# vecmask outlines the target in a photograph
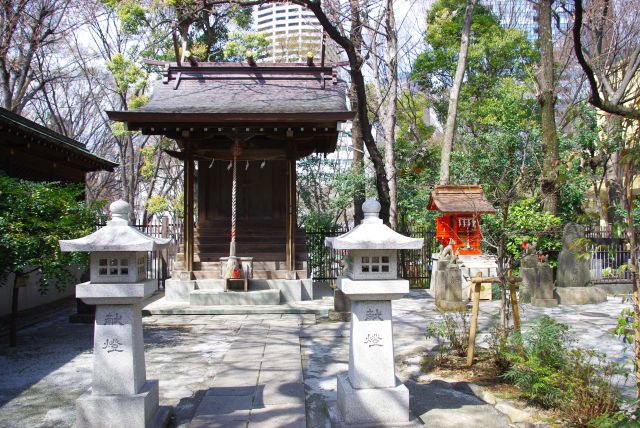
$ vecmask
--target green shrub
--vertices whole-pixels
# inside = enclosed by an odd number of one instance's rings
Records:
[[[427,325],[425,334],[426,338],[435,338],[438,344],[439,358],[441,358],[448,350],[459,356],[465,356],[468,350],[469,336],[469,314],[466,310],[465,312],[446,313],[442,315],[442,320],[439,322],[433,322]]]
[[[495,324],[490,330],[488,339],[489,351],[492,362],[498,374],[504,374],[511,366],[511,360],[509,357],[510,352],[509,343],[507,336],[509,331],[502,328]]]
[[[627,411],[621,410],[616,412],[600,415],[588,422],[588,426],[594,428],[640,428],[640,412],[636,411]]]
[[[547,408],[554,407],[561,411],[566,421],[572,426],[595,426],[593,421],[597,421],[597,426],[606,426],[607,421],[612,421],[619,408],[620,396],[615,380],[627,374],[619,364],[607,361],[604,355],[594,350],[587,350],[571,347],[574,341],[567,326],[557,322],[546,315],[537,319],[523,336],[512,335],[507,357],[511,365],[502,376],[508,381],[519,387],[527,398],[533,402]],[[511,351],[522,345],[522,354]]]

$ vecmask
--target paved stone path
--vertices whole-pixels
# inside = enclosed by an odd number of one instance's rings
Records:
[[[193,315],[144,317],[144,326],[147,378],[160,380],[160,405],[173,406],[173,426],[184,427],[216,426],[295,427],[323,428],[329,426],[328,411],[335,401],[336,375],[347,370],[349,323],[317,323],[315,315],[262,314],[258,315]],[[90,388],[92,364],[92,325],[68,324],[66,315],[19,331],[19,347],[7,348],[5,337],[0,344],[0,427],[71,427],[75,418],[75,400]],[[393,303],[394,317],[394,335],[399,377],[411,390],[411,409],[417,417],[427,412],[434,418],[441,414],[473,422],[471,426],[504,426],[502,416],[494,408],[444,384],[420,385],[425,382],[418,370],[421,351],[432,349],[436,341],[424,339],[425,325],[442,319],[434,310],[433,300],[423,291],[413,291],[409,297]],[[534,308],[526,304],[522,313],[524,324],[544,313],[572,326],[577,345],[598,349],[613,360],[630,363],[631,352],[610,333],[622,308],[630,305],[611,297],[608,302],[598,305]],[[479,343],[486,339],[490,327],[497,317],[499,302],[481,303]],[[628,384],[623,390],[632,396],[634,389]],[[436,401],[427,399],[430,394],[441,398]]]
[[[260,325],[243,324],[239,331],[236,339],[225,354],[212,383],[198,407],[190,427],[243,427],[247,426],[272,427],[306,427],[305,406],[305,394],[300,354],[299,331],[301,326],[291,321],[271,321],[265,320]]]

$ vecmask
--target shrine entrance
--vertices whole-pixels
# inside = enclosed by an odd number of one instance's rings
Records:
[[[184,161],[184,244],[180,258],[182,263],[172,276],[183,281],[222,279],[221,257],[229,256],[232,220],[235,220],[236,256],[253,258],[253,279],[299,279],[305,276],[306,251],[303,231],[297,227],[296,186],[296,161],[313,153],[327,154],[335,150],[340,123],[352,119],[355,114],[347,109],[345,85],[338,81],[335,68],[311,65],[227,64],[200,64],[196,66],[178,66],[173,63],[161,63],[165,66],[162,80],[156,84],[150,102],[137,110],[107,112],[110,119],[125,122],[127,129],[151,135],[163,135],[177,141],[179,150],[166,152]],[[233,219],[233,171],[234,151],[236,151],[235,214]]]

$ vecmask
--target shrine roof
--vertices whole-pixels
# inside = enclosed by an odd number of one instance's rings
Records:
[[[429,207],[430,210],[436,210],[445,213],[480,214],[492,214],[497,211],[486,198],[483,190],[480,185],[440,185],[435,187],[430,196]]]
[[[237,120],[262,122],[273,120],[316,122],[329,120],[342,121],[351,119],[354,114],[348,110],[346,103],[346,88],[344,82],[338,80],[335,68],[299,65],[286,65],[227,63],[192,66],[179,66],[168,64],[164,68],[163,78],[155,83],[150,101],[136,110],[107,112],[111,120],[153,123],[165,122],[216,123]]]
[[[13,142],[7,137],[1,138],[2,144],[8,146],[13,144],[12,148],[29,151],[35,154],[35,146],[31,150],[30,145],[41,147],[48,152],[46,158],[53,161],[52,151],[64,153],[68,156],[73,156],[78,162],[77,167],[83,171],[96,171],[100,170],[113,171],[118,164],[91,153],[84,144],[50,129],[4,108],[0,108],[0,129],[10,132],[13,136]]]

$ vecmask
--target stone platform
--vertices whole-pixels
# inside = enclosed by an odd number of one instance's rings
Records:
[[[160,293],[142,309],[145,315],[222,315],[255,314],[313,314],[323,316],[328,316],[329,310],[333,309],[333,299],[324,299],[278,304],[256,305],[222,305],[200,306],[193,306],[186,302],[173,302],[169,301]],[[234,292],[234,294],[244,294],[240,292]]]
[[[188,303],[192,306],[217,305],[277,305],[281,303],[289,303],[310,300],[314,298],[314,286],[319,286],[310,279],[296,279],[292,280],[282,279],[248,279],[248,291],[233,291],[225,292],[225,279],[170,279],[165,281],[165,296],[168,301],[176,303]]]
[[[554,296],[560,305],[582,305],[603,303],[607,301],[607,293],[605,290],[595,287],[556,287],[554,290]]]

